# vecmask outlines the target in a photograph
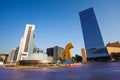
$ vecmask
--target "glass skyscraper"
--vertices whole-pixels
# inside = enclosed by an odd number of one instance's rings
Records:
[[[107,51],[104,44],[101,33],[99,27],[98,23],[97,22],[96,17],[94,13],[93,8],[89,8],[89,9],[79,12],[79,14],[81,22],[82,29],[84,40],[86,50],[87,58],[103,57],[107,57],[108,55]]]

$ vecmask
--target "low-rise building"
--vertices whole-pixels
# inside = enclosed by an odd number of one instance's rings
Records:
[[[60,59],[62,51],[64,50],[64,48],[57,46],[53,46],[55,47],[47,48],[47,53],[48,57],[53,57],[53,60],[56,62]]]
[[[120,51],[120,43],[119,42],[116,42],[112,43],[108,43],[106,46],[107,51],[109,55],[110,57],[111,55],[111,60],[114,61],[115,59],[116,58],[112,57],[112,53],[116,53],[117,54],[118,53],[119,55]],[[82,48],[81,50],[82,56],[82,60],[83,62],[87,62],[87,59],[86,52],[85,48]]]
[[[19,47],[15,48],[14,48],[10,51],[7,61],[9,63],[16,63],[18,53]]]
[[[113,58],[113,53],[118,54],[120,54],[120,43],[119,42],[115,42],[113,43],[108,43],[106,46],[108,52],[111,57],[112,62],[113,61],[116,60],[114,56]],[[120,60],[120,56],[116,56],[119,57]]]
[[[0,61],[4,62],[5,63],[6,63],[8,56],[8,54],[2,53],[0,53],[0,56],[1,60]]]

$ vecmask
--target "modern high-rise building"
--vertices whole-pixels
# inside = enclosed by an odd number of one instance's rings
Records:
[[[86,50],[86,54],[87,58],[92,58],[103,57],[107,57],[108,55],[108,53],[105,47],[102,37],[99,27],[98,23],[97,22],[95,14],[93,8],[89,8],[89,9],[82,11],[79,13],[80,18],[81,22],[82,29],[84,40]]]
[[[17,61],[22,60],[26,60],[28,56],[29,56],[33,53],[34,45],[34,40],[35,36],[34,32],[35,28],[35,25],[27,24],[26,27],[24,34],[24,35],[21,40],[19,47],[18,56],[17,57]]]
[[[53,46],[55,47],[48,48],[47,51],[47,55],[53,57],[54,61],[56,62],[60,59],[62,51],[64,50],[64,48],[57,46]]]

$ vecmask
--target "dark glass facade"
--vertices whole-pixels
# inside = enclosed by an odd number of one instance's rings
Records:
[[[53,58],[53,48],[47,48],[47,54],[48,56],[52,56]]]
[[[94,13],[93,8],[89,8],[89,9],[83,11],[79,13],[80,18],[81,22],[82,29],[84,40],[86,50],[87,56],[87,58],[103,57],[108,56],[108,54],[104,44],[100,30],[98,24]]]

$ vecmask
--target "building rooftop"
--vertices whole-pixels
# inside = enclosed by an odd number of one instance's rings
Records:
[[[118,42],[112,42],[114,43],[109,43],[105,46],[108,47],[119,47],[120,49],[120,43]]]
[[[8,56],[8,54],[2,53],[0,53],[0,56],[4,56],[2,55]]]

